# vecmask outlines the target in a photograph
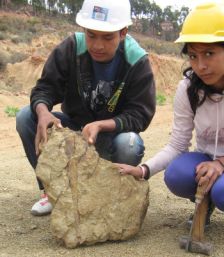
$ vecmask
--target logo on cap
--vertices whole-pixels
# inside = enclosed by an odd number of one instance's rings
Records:
[[[109,9],[97,6],[94,6],[92,16],[93,19],[101,21],[107,21],[107,18]]]

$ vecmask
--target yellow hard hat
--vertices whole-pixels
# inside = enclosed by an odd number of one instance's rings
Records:
[[[189,13],[185,20],[183,24],[182,30],[180,33],[179,38],[174,42],[178,43],[197,42],[203,43],[224,42],[224,0],[216,3],[212,2],[199,5]]]

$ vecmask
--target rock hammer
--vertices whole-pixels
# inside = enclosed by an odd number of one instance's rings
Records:
[[[205,195],[205,190],[208,184],[208,183],[203,184],[205,185],[199,186],[198,184],[195,199],[195,207],[192,224],[190,229],[189,236],[184,236],[180,237],[179,242],[180,248],[184,249],[189,252],[193,252],[198,253],[209,255],[212,253],[213,248],[212,244],[204,241],[204,231],[209,202],[209,197],[206,193]]]

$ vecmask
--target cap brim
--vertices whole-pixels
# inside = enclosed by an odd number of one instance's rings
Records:
[[[125,27],[132,25],[132,24],[131,20],[128,25],[127,23],[121,24],[122,23],[117,24],[113,24],[113,25],[110,23],[105,21],[105,22],[100,21],[92,19],[84,19],[80,16],[82,15],[77,14],[76,21],[77,24],[82,27],[93,30],[105,32],[113,32],[118,31],[124,28]]]

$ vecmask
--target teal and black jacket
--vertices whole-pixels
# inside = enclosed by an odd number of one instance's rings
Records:
[[[92,62],[86,46],[84,33],[75,33],[74,35],[67,38],[53,50],[45,64],[41,77],[37,82],[31,93],[31,107],[33,111],[38,103],[45,103],[51,111],[53,106],[60,103],[62,104],[62,111],[74,120],[74,123],[82,127],[89,123],[97,120],[114,119],[116,123],[116,132],[125,132],[132,131],[138,133],[145,130],[150,123],[155,112],[155,91],[154,78],[147,54],[131,36],[127,35],[125,40],[120,43],[121,44],[117,51],[119,51],[122,57],[117,72],[116,84],[112,96],[100,111],[94,112],[89,108],[89,104],[86,101],[84,96],[86,87],[90,87],[93,75]]]

